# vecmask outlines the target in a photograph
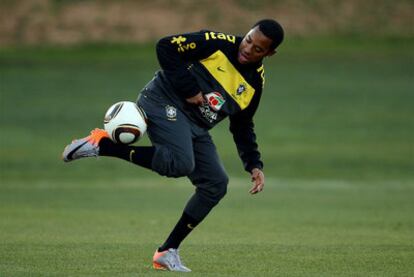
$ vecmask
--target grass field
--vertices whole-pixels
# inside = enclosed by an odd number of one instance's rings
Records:
[[[225,122],[211,132],[231,178],[228,194],[219,206],[182,245],[182,257],[196,276],[414,276],[414,141],[414,50],[414,41],[360,41],[339,40],[288,41],[278,56],[267,61],[265,94],[256,118],[257,133],[264,160],[267,180],[265,191],[255,197],[247,193],[250,186],[247,174],[243,172]],[[151,78],[157,67],[152,46],[88,46],[71,49],[43,48],[0,49],[1,123],[0,176],[0,276],[138,276],[163,274],[150,270],[150,260],[154,250],[164,239],[176,221],[193,188],[186,179],[166,179],[132,165],[111,159],[86,160],[64,165],[60,160],[61,149],[73,138],[84,136],[92,127],[101,126],[104,112],[115,101],[127,99],[134,100],[141,87]]]

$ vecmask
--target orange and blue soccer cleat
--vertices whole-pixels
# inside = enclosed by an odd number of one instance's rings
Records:
[[[191,272],[191,270],[182,264],[180,258],[178,249],[175,249],[171,248],[169,249],[161,252],[155,251],[153,258],[153,268],[159,270],[165,270],[183,272]]]
[[[105,130],[96,128],[96,129],[92,130],[89,136],[81,139],[75,140],[70,144],[66,146],[62,155],[63,161],[68,162],[85,157],[97,157],[99,154],[99,143],[101,139],[105,138],[109,138],[109,134]]]

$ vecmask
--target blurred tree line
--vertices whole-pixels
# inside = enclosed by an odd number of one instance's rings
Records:
[[[259,0],[155,0],[149,1],[139,0],[0,0],[0,45],[67,44],[106,42],[137,43],[152,41],[166,34],[194,31],[205,28],[238,34],[242,34],[256,21],[261,18],[274,18],[281,22],[290,36],[301,37],[324,36],[355,36],[412,38],[414,34],[414,1],[410,0]]]

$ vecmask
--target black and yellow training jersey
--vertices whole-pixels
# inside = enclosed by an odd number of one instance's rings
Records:
[[[158,72],[152,81],[152,85],[161,89],[168,98],[193,121],[199,125],[208,129],[212,128],[226,117],[230,117],[230,128],[240,156],[244,164],[245,169],[250,172],[254,168],[263,168],[263,163],[261,162],[254,130],[253,117],[259,103],[264,83],[264,68],[261,62],[244,65],[239,63],[237,59],[239,46],[242,41],[242,37],[204,30],[199,32],[182,34],[162,38],[157,44],[157,56],[162,69]],[[188,104],[185,99],[197,95],[200,91],[206,100],[204,104],[200,106]]]

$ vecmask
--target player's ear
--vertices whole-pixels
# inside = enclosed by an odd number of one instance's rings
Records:
[[[276,54],[277,51],[275,49],[270,51],[269,52],[266,56],[267,57],[274,56],[272,55]]]

